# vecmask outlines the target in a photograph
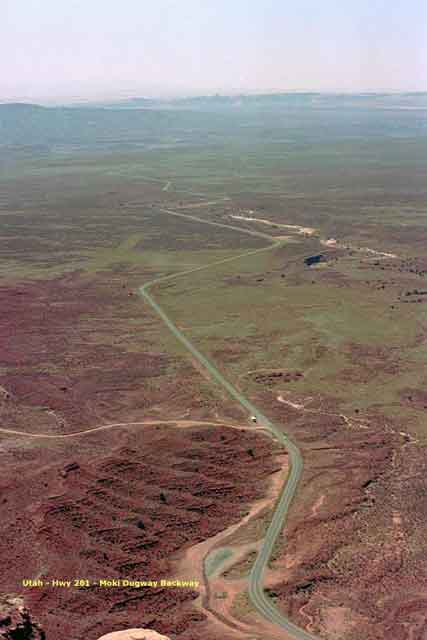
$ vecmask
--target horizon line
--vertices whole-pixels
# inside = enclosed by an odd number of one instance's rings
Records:
[[[231,98],[282,95],[313,95],[344,96],[386,96],[423,95],[427,94],[427,89],[394,89],[384,88],[380,89],[352,90],[348,89],[288,89],[284,90],[278,89],[254,90],[249,89],[219,90],[214,89],[198,92],[191,90],[187,92],[163,93],[146,92],[121,94],[93,96],[28,96],[18,95],[0,99],[0,104],[25,104],[39,106],[46,104],[54,104],[66,106],[68,104],[87,104],[103,102],[125,102],[135,100],[146,100],[162,102],[177,102],[182,100],[198,98]]]

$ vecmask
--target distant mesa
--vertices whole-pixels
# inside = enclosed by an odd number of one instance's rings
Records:
[[[0,109],[12,111],[13,110],[26,110],[30,109],[41,110],[46,108],[41,105],[32,103],[20,102],[0,102]]]
[[[113,632],[103,636],[98,640],[171,640],[168,637],[160,634],[155,631],[147,629],[130,629],[126,630],[117,632]]]

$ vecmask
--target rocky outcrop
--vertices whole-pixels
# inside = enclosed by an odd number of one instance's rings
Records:
[[[33,621],[29,612],[25,607],[22,598],[10,596],[3,596],[0,600],[0,640],[45,640],[45,634],[38,624]]]
[[[170,640],[167,636],[161,635],[154,631],[147,629],[129,629],[129,630],[117,632],[110,633],[101,637],[99,640]]]

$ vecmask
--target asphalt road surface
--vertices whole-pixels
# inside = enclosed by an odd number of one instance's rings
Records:
[[[140,294],[153,309],[172,333],[208,372],[213,379],[237,402],[248,412],[248,416],[256,416],[258,425],[270,431],[273,437],[287,449],[290,462],[290,470],[286,483],[283,488],[272,519],[259,552],[250,573],[248,593],[251,601],[262,616],[287,632],[287,636],[299,640],[317,640],[316,637],[295,625],[279,610],[265,592],[263,585],[264,572],[268,565],[275,544],[283,527],[303,469],[303,459],[297,446],[233,385],[226,379],[212,362],[198,350],[196,346],[182,333],[149,292],[149,289],[158,284],[221,264],[273,249],[283,243],[273,237],[263,233],[248,230],[232,225],[217,223],[193,216],[161,208],[163,213],[222,227],[267,239],[271,244],[266,247],[254,250],[192,269],[153,280],[140,287]]]

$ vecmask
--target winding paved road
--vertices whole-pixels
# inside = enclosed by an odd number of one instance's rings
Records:
[[[165,209],[159,209],[163,213],[228,229],[249,235],[259,237],[270,242],[269,246],[256,249],[174,274],[155,279],[140,287],[140,293],[174,335],[208,372],[213,379],[237,402],[251,415],[256,415],[258,426],[270,432],[288,451],[290,462],[290,471],[285,485],[282,490],[274,513],[259,553],[250,572],[248,591],[250,599],[258,611],[268,620],[285,631],[293,640],[317,640],[316,637],[295,625],[276,607],[263,588],[264,573],[272,554],[274,546],[285,523],[289,508],[296,491],[303,467],[302,457],[296,445],[232,384],[226,379],[212,362],[198,350],[192,342],[182,333],[149,292],[153,286],[170,280],[263,252],[269,251],[283,244],[283,241],[266,234],[232,225],[210,221],[199,217]],[[154,420],[129,423],[113,423],[69,434],[33,434],[10,429],[0,428],[1,433],[37,438],[72,438],[103,430],[134,425],[178,423],[194,424],[191,420],[160,421]],[[209,422],[212,426],[216,422]],[[198,420],[195,424],[201,424]]]
[[[288,451],[290,462],[290,472],[286,483],[282,491],[259,553],[250,572],[248,589],[250,599],[255,607],[265,618],[285,631],[292,638],[298,640],[316,640],[316,637],[295,625],[279,610],[265,592],[263,585],[264,574],[273,551],[274,546],[283,527],[303,469],[303,459],[297,446],[233,385],[226,379],[212,362],[198,350],[196,346],[182,333],[149,292],[152,287],[161,283],[219,265],[273,249],[283,244],[272,236],[260,232],[244,229],[240,227],[216,222],[166,209],[159,209],[163,213],[224,228],[269,240],[269,246],[250,251],[205,265],[153,280],[140,287],[139,291],[142,296],[153,309],[176,338],[208,372],[213,379],[237,402],[251,415],[256,416],[258,424],[270,432]]]
[[[294,497],[303,468],[303,460],[299,449],[285,433],[275,425],[231,383],[226,379],[212,362],[198,350],[192,342],[182,333],[149,292],[153,286],[223,264],[271,250],[284,244],[283,240],[261,232],[223,223],[213,221],[167,209],[157,209],[162,213],[222,228],[260,238],[269,242],[268,246],[252,250],[174,274],[157,278],[141,286],[139,290],[141,295],[157,314],[172,333],[223,389],[251,415],[256,415],[258,426],[270,432],[272,436],[286,448],[290,461],[290,471],[286,482],[282,490],[270,524],[259,552],[249,575],[248,591],[250,599],[260,614],[272,623],[286,632],[287,636],[295,640],[319,640],[315,636],[294,624],[277,608],[271,598],[267,596],[263,586],[264,574],[272,554],[275,544],[286,521],[290,505]],[[8,434],[36,438],[72,438],[104,430],[120,427],[156,424],[200,424],[200,421],[182,420],[167,421],[147,420],[142,422],[122,423],[114,423],[68,434],[43,434],[27,433],[0,427],[0,432]],[[169,181],[163,190],[168,190],[171,185]],[[225,423],[208,422],[213,425]],[[237,428],[242,428],[237,425],[227,425]],[[155,181],[160,179],[146,178]]]

